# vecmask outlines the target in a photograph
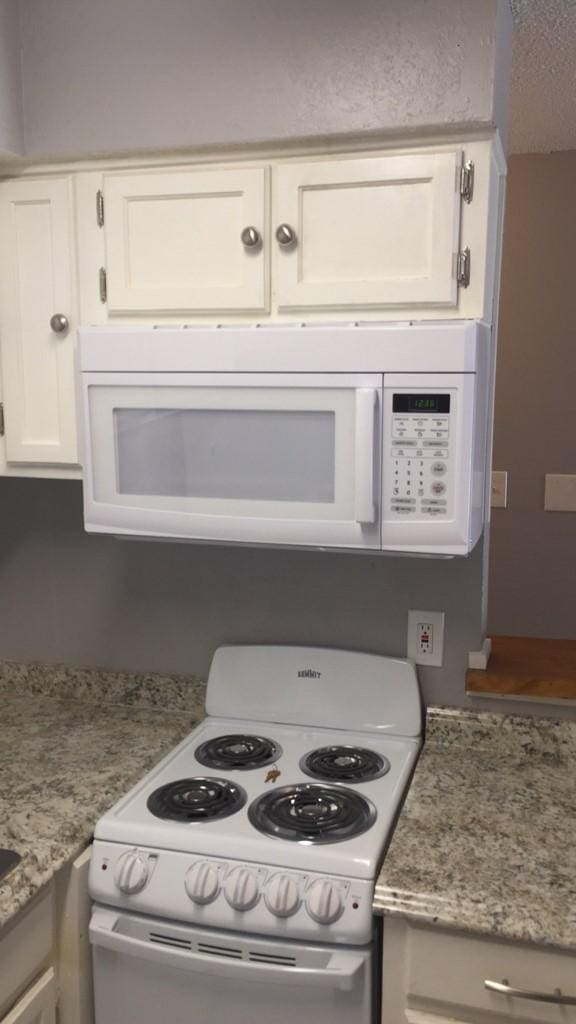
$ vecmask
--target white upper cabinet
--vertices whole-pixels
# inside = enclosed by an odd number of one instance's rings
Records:
[[[453,307],[457,304],[456,255],[459,247],[461,150],[432,153],[382,155],[358,159],[319,160],[306,163],[287,163],[276,168],[273,207],[275,300],[280,310],[317,308],[348,309],[422,306]]]
[[[464,143],[344,154],[269,157],[268,164],[182,165],[135,169],[85,170],[76,175],[80,292],[83,323],[104,324],[132,319],[141,322],[205,322],[213,318],[223,322],[342,320],[354,313],[371,320],[492,319],[504,164],[497,146],[489,140],[469,140]],[[466,166],[472,167],[472,186],[462,195]],[[96,195],[102,196],[103,222],[99,225],[96,210]]]
[[[71,179],[67,176],[6,181],[0,185],[0,345],[2,376],[2,397],[5,415],[5,456],[8,463],[69,465],[78,463],[76,425],[74,362],[74,342],[76,315],[73,197]],[[66,317],[53,329],[51,319],[56,313]]]
[[[157,171],[132,174],[105,174],[103,188],[105,216],[107,302],[109,314],[238,311],[264,312],[268,307],[267,200],[267,168],[234,168],[236,169]]]

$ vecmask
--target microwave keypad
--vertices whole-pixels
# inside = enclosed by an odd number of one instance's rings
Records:
[[[391,480],[389,511],[398,517],[439,518],[448,516],[450,496],[449,471],[450,415],[432,414],[393,414],[392,416]]]

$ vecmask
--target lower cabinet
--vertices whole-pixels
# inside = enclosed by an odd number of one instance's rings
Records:
[[[17,1003],[0,1024],[56,1024],[56,997],[57,987],[53,968],[49,968],[36,982]]]
[[[88,888],[89,848],[59,872],[53,882],[0,933],[0,1024],[62,1024],[93,1024],[92,970],[88,931],[90,910]]]
[[[50,885],[8,925],[0,933],[0,1024],[22,1019],[11,1015],[22,1006],[42,972],[49,973],[53,960],[54,910],[54,887]],[[23,1016],[22,1020],[35,1020]]]
[[[401,919],[385,918],[384,930],[382,1024],[484,1024],[520,1021],[530,1024],[576,1024],[576,955],[527,944],[519,944],[482,938],[440,929],[415,926]]]

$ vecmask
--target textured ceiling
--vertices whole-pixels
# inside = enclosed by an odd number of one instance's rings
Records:
[[[514,33],[509,145],[511,152],[537,152],[570,149],[576,149],[576,0],[511,0],[515,28]]]

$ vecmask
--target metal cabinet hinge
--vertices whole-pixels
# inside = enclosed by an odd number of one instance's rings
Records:
[[[467,247],[456,254],[456,276],[457,284],[463,287],[468,287],[470,283],[470,278],[471,260],[470,249]]]
[[[3,403],[0,403],[0,436],[4,437],[5,431],[5,426],[4,407]]]
[[[100,299],[102,303],[106,303],[107,299],[107,280],[106,269],[102,266],[99,271],[99,291]]]
[[[104,224],[104,196],[102,191],[98,190],[96,194],[96,209],[97,225],[101,228]]]
[[[462,164],[460,172],[460,194],[465,202],[469,203],[472,201],[474,189],[474,165],[473,161],[469,160]]]

